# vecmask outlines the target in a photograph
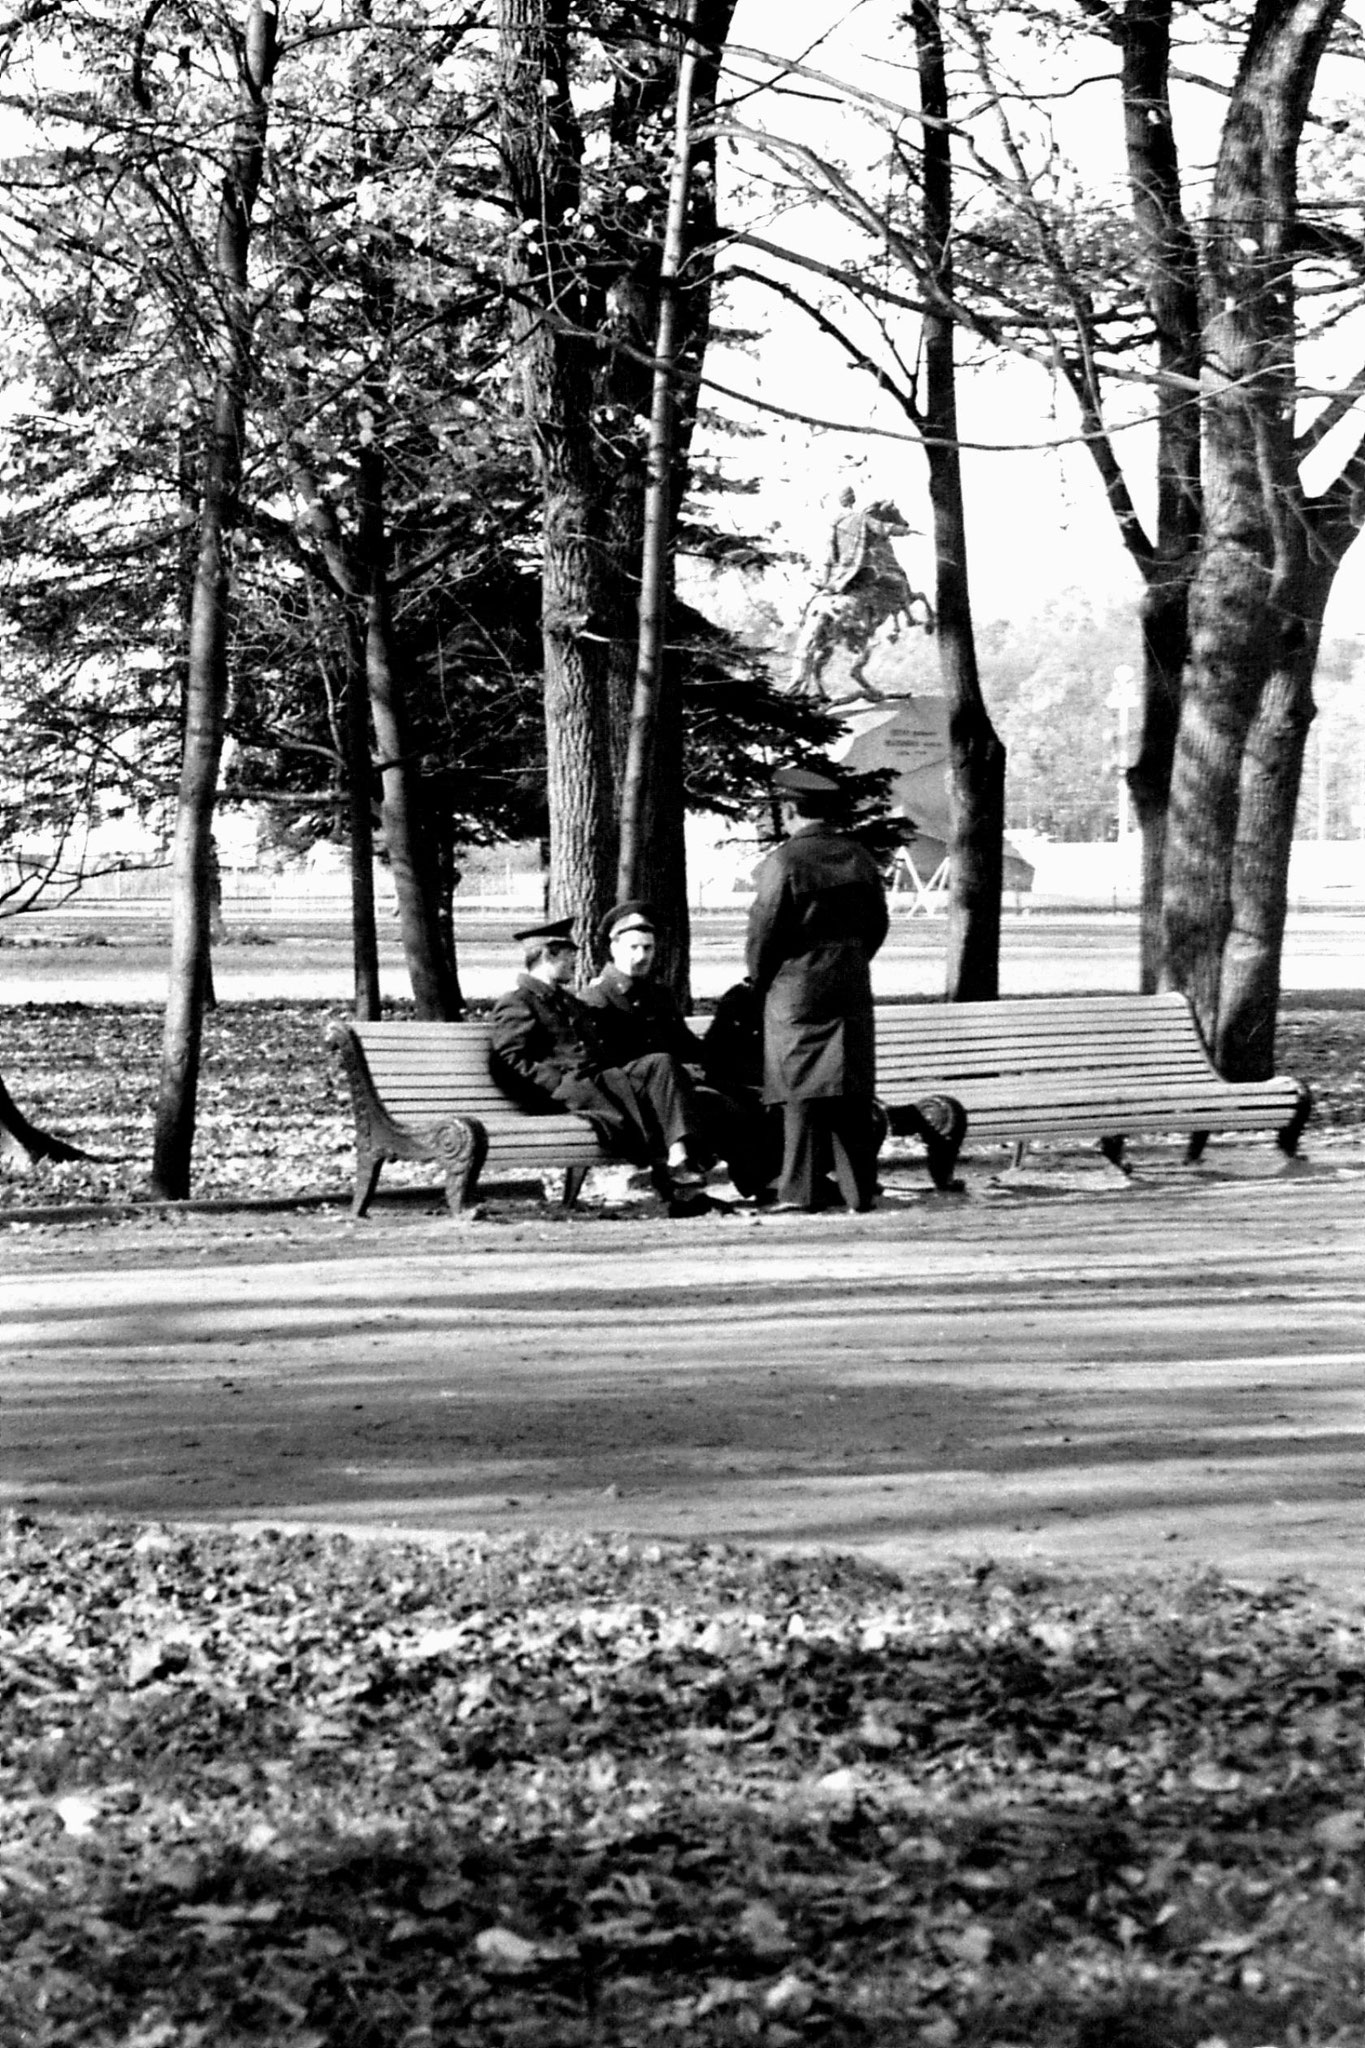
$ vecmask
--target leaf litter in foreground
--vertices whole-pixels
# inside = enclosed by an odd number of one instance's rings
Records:
[[[1365,2043],[1365,1624],[1291,1584],[1255,1594],[1213,1578],[1074,1583],[987,1569],[908,1582],[843,1557],[772,1557],[717,1543],[667,1549],[599,1538],[455,1539],[439,1548],[281,1532],[258,1536],[10,1519],[0,1560],[0,2039],[30,2048],[424,2048],[424,2044],[919,2043],[925,2048],[1253,2048]]]

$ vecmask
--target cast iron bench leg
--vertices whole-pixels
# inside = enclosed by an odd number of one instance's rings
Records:
[[[943,1095],[922,1098],[916,1105],[922,1121],[928,1171],[933,1184],[940,1192],[961,1192],[963,1184],[956,1174],[956,1166],[968,1129],[968,1115],[956,1098]]]
[[[959,1101],[947,1095],[932,1095],[919,1098],[912,1104],[889,1107],[879,1101],[873,1103],[877,1124],[877,1148],[879,1152],[887,1134],[918,1137],[925,1146],[927,1167],[933,1184],[941,1192],[961,1192],[962,1183],[956,1178],[956,1166],[968,1127],[967,1115]]]
[[[433,1150],[444,1174],[448,1207],[453,1216],[460,1217],[473,1201],[480,1173],[487,1157],[488,1141],[485,1126],[474,1118],[443,1121],[432,1133]]]
[[[1304,1085],[1301,1090],[1296,1108],[1290,1119],[1277,1134],[1277,1145],[1287,1157],[1293,1157],[1297,1154],[1298,1142],[1312,1109],[1313,1101],[1311,1090]]]

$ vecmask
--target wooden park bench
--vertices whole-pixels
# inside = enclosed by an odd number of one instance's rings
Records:
[[[432,1163],[442,1170],[450,1212],[460,1215],[473,1203],[482,1174],[508,1179],[546,1171],[562,1173],[562,1202],[572,1207],[592,1166],[621,1162],[600,1143],[587,1119],[571,1113],[529,1110],[508,1097],[489,1076],[487,1023],[479,1022],[337,1022],[328,1027],[327,1042],[339,1056],[349,1085],[356,1131],[355,1187],[351,1213],[358,1218],[367,1213],[385,1161],[409,1160]],[[963,1127],[952,1105],[919,1101],[919,1112],[935,1129],[952,1133],[942,1149],[952,1157],[931,1157],[931,1171],[940,1186],[948,1185]],[[699,1036],[711,1021],[705,1015],[687,1020]]]
[[[365,1215],[386,1160],[430,1161],[442,1170],[450,1212],[458,1216],[473,1201],[481,1174],[487,1170],[509,1179],[544,1170],[564,1172],[563,1200],[573,1204],[589,1168],[612,1160],[585,1119],[572,1113],[530,1111],[506,1096],[488,1072],[489,1031],[486,1022],[395,1022],[333,1023],[326,1040],[339,1055],[350,1087],[356,1130],[355,1188],[351,1214]]]
[[[1012,1141],[1017,1161],[1033,1138],[1097,1142],[1108,1159],[1121,1166],[1128,1135],[1175,1130],[1187,1134],[1187,1160],[1199,1159],[1212,1132],[1274,1130],[1281,1149],[1292,1157],[1313,1102],[1307,1086],[1285,1076],[1257,1082],[1228,1082],[1215,1072],[1186,997],[1170,993],[1154,995],[1031,998],[957,1004],[879,1005],[877,1012],[877,1088],[895,1130],[907,1104],[929,1093],[953,1097],[964,1107],[973,1139]]]
[[[1010,999],[988,1003],[877,1006],[878,1091],[894,1133],[917,1129],[960,1103],[974,1138],[1013,1141],[1017,1158],[1032,1138],[1094,1141],[1119,1166],[1128,1134],[1175,1129],[1188,1133],[1187,1157],[1198,1159],[1212,1131],[1275,1129],[1282,1149],[1292,1156],[1311,1107],[1310,1091],[1292,1079],[1228,1084],[1212,1068],[1185,997],[1157,996]],[[573,1205],[589,1168],[613,1161],[585,1119],[570,1113],[529,1111],[506,1096],[488,1074],[488,1025],[469,1023],[334,1023],[327,1033],[348,1077],[357,1131],[353,1216],[366,1214],[386,1160],[430,1161],[443,1171],[449,1208],[457,1216],[472,1203],[482,1173],[509,1179],[546,1171],[563,1173],[563,1203]],[[938,1185],[951,1185],[952,1161],[936,1170]],[[954,1152],[963,1135],[959,1118],[947,1147]]]

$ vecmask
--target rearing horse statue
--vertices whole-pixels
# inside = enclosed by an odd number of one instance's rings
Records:
[[[838,647],[850,651],[849,679],[866,693],[865,670],[879,635],[894,644],[902,630],[918,622],[926,633],[933,634],[937,622],[928,596],[912,587],[891,545],[892,537],[914,532],[893,501],[878,499],[858,509],[853,491],[846,487],[840,495],[841,513],[835,522],[817,588],[803,610],[793,657],[792,689],[802,694],[819,694],[825,669]]]

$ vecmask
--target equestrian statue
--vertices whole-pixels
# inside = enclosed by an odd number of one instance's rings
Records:
[[[793,657],[792,688],[800,694],[822,695],[824,673],[837,649],[850,653],[849,680],[861,695],[877,696],[865,681],[865,671],[878,638],[895,644],[903,630],[918,622],[927,634],[935,632],[935,616],[928,595],[913,588],[891,544],[892,539],[915,532],[892,501],[880,498],[858,508],[854,491],[845,486],[817,587],[803,610]]]

